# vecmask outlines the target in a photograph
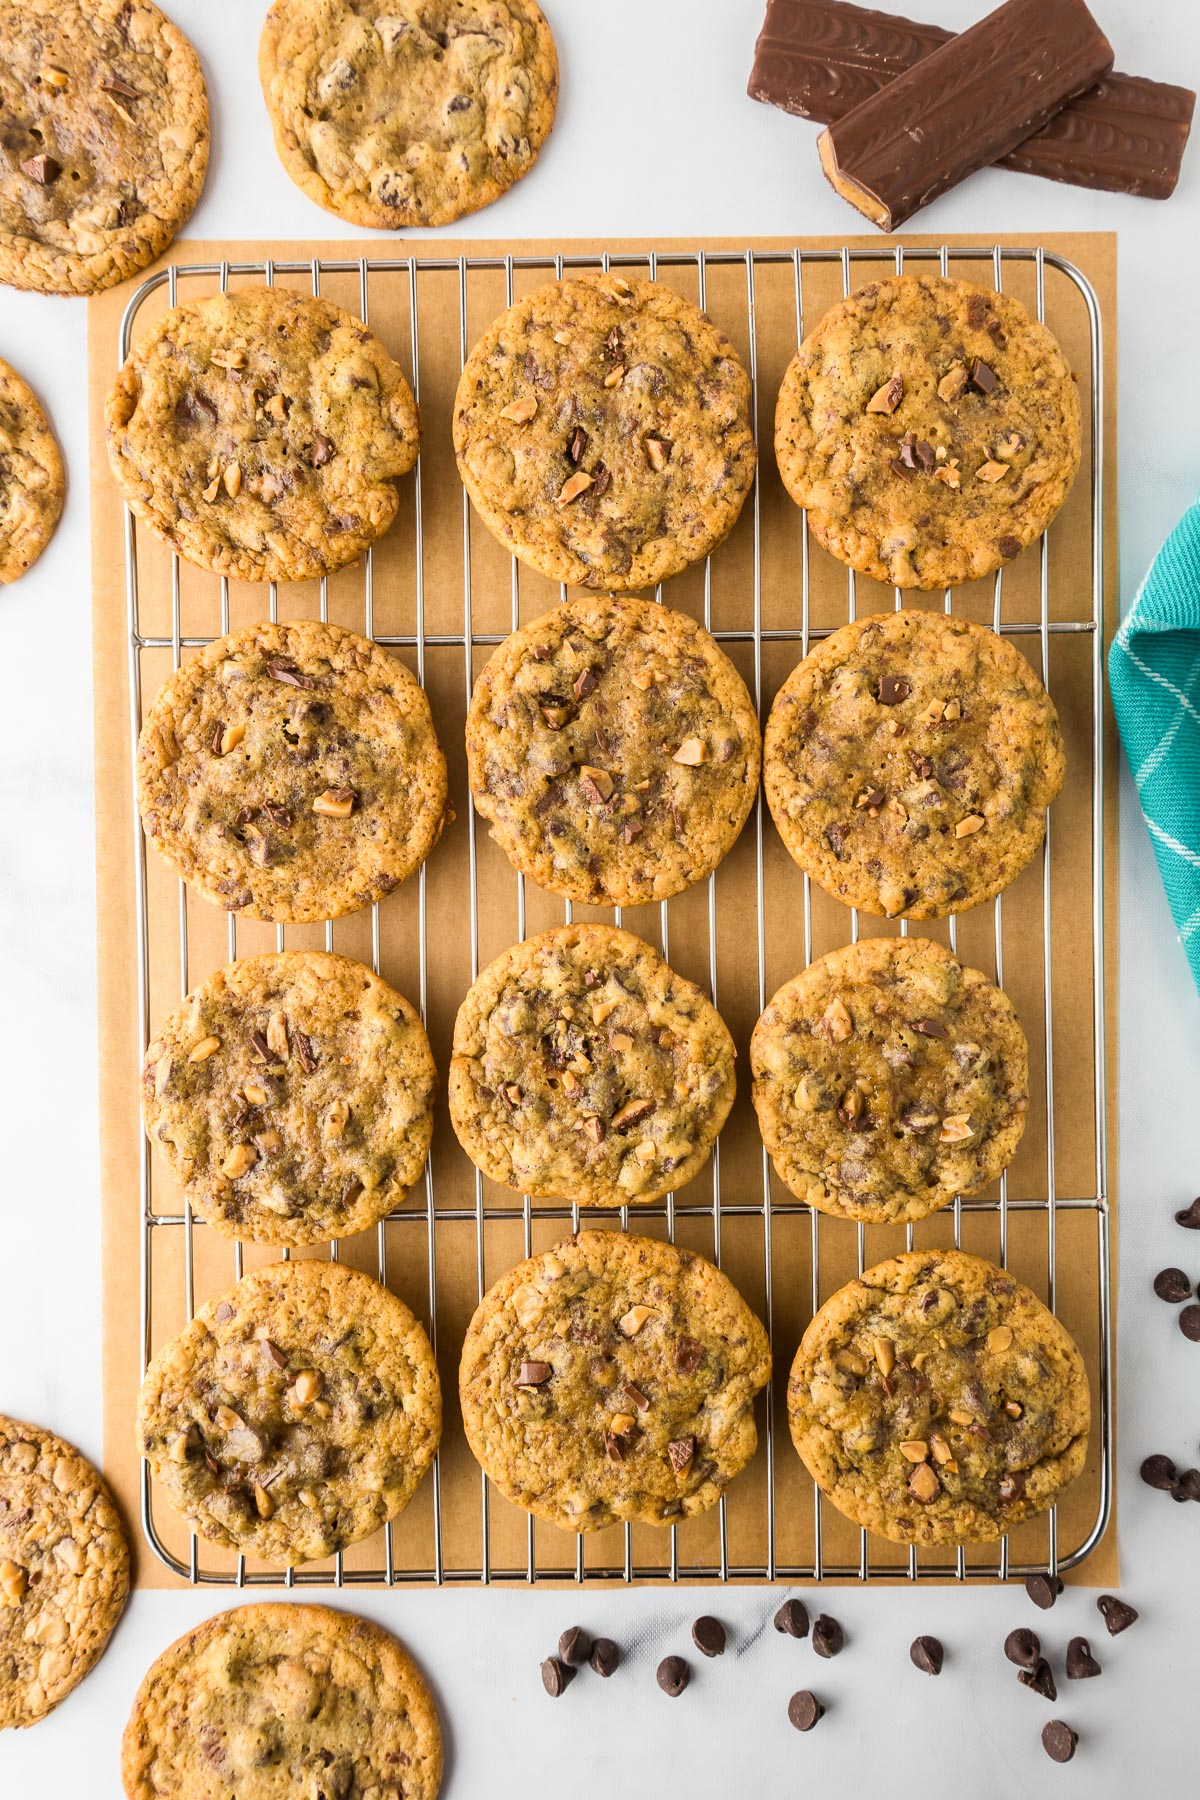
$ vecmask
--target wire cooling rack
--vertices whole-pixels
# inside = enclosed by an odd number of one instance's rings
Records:
[[[668,598],[702,620],[740,665],[763,717],[777,688],[808,645],[846,620],[903,599],[841,568],[810,542],[805,520],[780,491],[769,451],[775,389],[795,346],[831,301],[867,280],[916,266],[1014,291],[1070,345],[1084,407],[1084,464],[1071,500],[1041,544],[986,584],[908,600],[964,612],[1016,641],[1055,693],[1072,757],[1040,861],[994,904],[926,928],[1013,993],[1031,1044],[1031,1114],[1019,1158],[993,1188],[913,1227],[867,1228],[824,1217],[793,1200],[775,1179],[743,1094],[707,1171],[663,1205],[599,1214],[537,1204],[490,1186],[459,1151],[442,1118],[423,1183],[370,1235],[327,1248],[396,1287],[423,1318],[439,1354],[448,1411],[443,1450],[409,1511],[374,1538],[324,1563],[282,1570],[223,1552],[187,1533],[142,1466],[141,1519],[152,1552],[186,1581],[234,1586],[453,1583],[1002,1579],[1081,1564],[1107,1529],[1113,1492],[1111,1264],[1105,1118],[1102,323],[1095,291],[1076,267],[1043,248],[886,247],[723,250],[209,263],[170,267],[136,291],[120,325],[122,362],[147,314],[249,280],[289,283],[358,309],[402,360],[423,409],[424,446],[393,532],[354,570],[298,587],[247,589],[183,566],[124,513],[131,724],[135,745],[146,699],[191,650],[261,616],[336,618],[405,657],[428,688],[460,796],[459,819],[415,881],[356,919],[309,929],[256,926],[207,906],[148,854],[135,818],[132,864],[142,1048],[157,1017],[223,958],[274,947],[336,947],[367,961],[416,997],[444,1070],[455,1005],[482,965],[514,939],[563,919],[565,907],[518,877],[478,829],[461,772],[462,719],[478,667],[507,632],[557,602],[561,593],[502,554],[474,519],[446,448],[452,388],[470,346],[496,313],[530,285],[574,270],[610,266],[674,283],[709,309],[748,362],[762,458],[758,482],[732,538],[704,565],[671,583]],[[776,1373],[760,1410],[760,1454],[708,1517],[670,1528],[626,1527],[578,1538],[537,1523],[491,1490],[463,1443],[453,1381],[462,1331],[478,1299],[504,1269],[582,1222],[669,1236],[723,1264],[767,1321]],[[1089,1469],[1056,1509],[996,1544],[917,1554],[852,1528],[816,1491],[789,1445],[783,1401],[788,1365],[810,1313],[866,1264],[927,1242],[976,1249],[1013,1268],[1067,1317],[1087,1356],[1094,1391]],[[699,890],[622,919],[709,990],[741,1045],[773,989],[821,951],[860,934],[860,919],[812,888],[781,850],[761,799],[738,847]],[[142,1366],[199,1303],[274,1254],[219,1238],[193,1216],[145,1139],[140,1160]],[[909,929],[864,919],[862,930]]]

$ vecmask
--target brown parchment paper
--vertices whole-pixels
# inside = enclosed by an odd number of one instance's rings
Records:
[[[141,1358],[137,956],[130,762],[131,721],[123,511],[104,453],[103,399],[118,365],[118,328],[141,277],[89,301],[104,1333],[104,1423],[107,1472],[134,1528],[138,1580],[146,1587],[176,1582],[135,1529],[140,1507],[134,1417]],[[1044,978],[1043,870],[1037,861],[1003,897],[1003,977],[1030,1037],[1032,1109],[1009,1181],[1010,1200],[1089,1197],[1100,1193],[1093,1098],[1092,864],[1093,749],[1092,638],[1084,632],[1050,638],[1049,683],[1062,717],[1069,758],[1066,790],[1053,809],[1049,993]],[[369,276],[369,322],[418,383],[424,430],[419,482],[424,562],[414,559],[417,483],[406,481],[398,521],[374,554],[374,630],[413,635],[420,603],[427,639],[464,631],[464,507],[450,444],[449,415],[462,354],[506,303],[504,270],[473,273],[461,291],[458,268]],[[428,1322],[432,1292],[446,1411],[440,1486],[443,1573],[479,1570],[483,1549],[479,1476],[460,1429],[456,1378],[459,1347],[480,1290],[526,1253],[521,1200],[484,1182],[485,1201],[506,1215],[487,1222],[477,1260],[474,1173],[450,1131],[442,1095],[431,1165],[438,1223],[428,1231],[422,1185],[385,1232],[387,1280]],[[468,815],[462,731],[468,686],[491,651],[426,643],[423,672],[450,770],[457,817],[427,864],[428,1023],[444,1082],[455,1011],[470,981]],[[716,877],[718,1004],[739,1046],[740,1096],[719,1148],[722,1206],[762,1207],[762,1155],[747,1090],[746,1050],[758,1008],[754,819]],[[814,1491],[788,1440],[783,1403],[790,1360],[812,1309],[814,1230],[772,1175],[771,1318],[774,1347],[774,1554],[779,1570],[812,1562]],[[791,263],[755,267],[763,627],[799,631],[802,516],[781,489],[771,448],[775,394],[797,339]],[[227,916],[195,895],[186,896],[187,968],[181,968],[179,888],[151,852],[147,860],[150,1023],[228,954]],[[424,243],[377,239],[349,244],[176,243],[175,264],[404,256],[650,253],[649,243]],[[1059,1207],[1053,1232],[1055,1305],[1088,1358],[1098,1421],[1101,1373],[1100,1268],[1096,1210]],[[1113,235],[1071,234],[1042,240],[1088,275],[1104,318],[1107,630],[1116,622],[1116,244]],[[522,568],[515,588],[509,559],[474,518],[469,521],[472,632],[507,633],[515,598],[523,624],[558,602],[558,588]],[[1087,453],[1078,483],[1050,535],[1050,618],[1086,620],[1092,608],[1091,469]],[[763,817],[766,996],[803,963],[802,879]],[[714,627],[747,630],[754,616],[754,509],[752,503],[710,564]],[[1116,861],[1114,732],[1104,712],[1109,1194],[1115,1165]],[[768,1458],[760,1454],[728,1492],[728,1555],[732,1573],[768,1565]],[[480,966],[518,937],[516,877],[482,830],[477,833]],[[151,1231],[149,1348],[156,1349],[187,1317],[182,1226]],[[380,911],[381,973],[416,1001],[421,969],[417,880],[390,896]],[[722,1212],[720,1260],[753,1306],[767,1310],[763,1218]],[[705,886],[670,902],[668,957],[681,972],[709,986],[708,892]],[[1076,289],[1048,267],[1046,314],[1080,376],[1090,439],[1088,316]],[[1007,1253],[1013,1271],[1047,1296],[1051,1247],[1046,1208],[1008,1210]],[[137,535],[141,635],[172,636],[169,559],[144,529]],[[707,268],[707,308],[748,357],[748,278],[741,264]],[[396,1571],[433,1568],[434,1491],[429,1479],[393,1530]],[[1096,1430],[1086,1473],[1059,1506],[1058,1554],[1084,1542],[1100,1509],[1101,1456]],[[526,1516],[493,1492],[487,1550],[493,1573],[524,1575],[529,1547]],[[181,636],[218,634],[219,581],[183,565],[178,599]],[[820,1301],[856,1272],[856,1230],[842,1220],[818,1221]],[[811,545],[812,624],[837,625],[847,617],[846,571]],[[196,1304],[234,1280],[232,1247],[198,1225],[193,1234]],[[1040,558],[1030,550],[1003,577],[1004,620],[1038,621]],[[996,976],[993,907],[958,920],[958,955]],[[679,1530],[679,1575],[720,1562],[716,1512]],[[539,1522],[532,1549],[541,1576],[574,1578],[577,1541]],[[363,631],[367,618],[362,568],[329,579],[329,617]],[[851,915],[813,887],[813,954],[848,940]],[[804,329],[843,292],[840,266],[805,265]],[[822,1502],[824,1562],[857,1567],[858,1533]],[[763,714],[800,654],[795,643],[766,640],[760,669]],[[962,1246],[998,1258],[999,1214],[963,1212]],[[1118,1577],[1113,1524],[1075,1578],[1110,1587]],[[702,618],[706,577],[699,566],[666,586],[667,603]],[[633,1565],[668,1572],[669,1533],[635,1527]],[[267,616],[266,587],[230,584],[230,628]],[[334,948],[370,960],[370,914],[337,922]],[[527,933],[561,921],[564,903],[526,883]],[[1013,1535],[1012,1562],[1046,1562],[1048,1529],[1036,1521]],[[280,618],[317,617],[318,583],[280,588]],[[188,1535],[158,1496],[151,1513],[162,1543],[186,1563]],[[587,1569],[622,1568],[620,1532],[585,1539]],[[991,581],[956,590],[955,609],[990,624],[994,589]],[[173,666],[169,648],[139,653],[143,702]],[[163,1165],[153,1158],[150,1206],[156,1215],[182,1211]],[[679,1217],[676,1238],[712,1257],[713,1219]],[[905,1247],[899,1227],[864,1232],[867,1265]],[[871,1539],[871,1574],[902,1577],[906,1553]],[[275,948],[275,928],[238,922],[237,954]],[[379,1245],[374,1234],[342,1243],[344,1259],[376,1273]],[[954,1218],[945,1213],[916,1227],[916,1247],[953,1242]],[[357,311],[358,273],[323,277],[321,292]],[[892,607],[894,592],[858,578],[858,616]],[[624,924],[663,947],[658,907],[626,911]],[[1033,265],[1005,266],[1005,289],[1035,304]],[[382,1536],[345,1553],[348,1571],[382,1567]],[[530,1238],[538,1250],[570,1229],[533,1207]],[[658,274],[697,298],[696,266],[661,268]],[[1053,1158],[1046,1098],[1047,1005],[1052,1015]],[[707,1206],[714,1186],[708,1169],[677,1200]],[[201,1543],[201,1570],[229,1574],[234,1560]],[[181,300],[215,290],[215,278],[181,277]],[[322,945],[321,928],[287,928],[288,945]],[[166,284],[137,313],[139,330],[166,306]],[[966,1568],[995,1569],[995,1549],[967,1549]],[[991,285],[987,256],[951,272]],[[729,646],[753,690],[753,647]],[[886,264],[853,264],[853,286],[889,271]],[[516,270],[517,294],[549,276]],[[630,1228],[663,1236],[664,1219],[637,1220]],[[754,240],[753,250],[794,249],[793,240]],[[1014,639],[1038,666],[1037,634]],[[247,1270],[277,1254],[247,1246]],[[914,928],[947,941],[945,922]],[[414,301],[419,329],[419,366],[413,370]],[[312,291],[308,275],[278,278]],[[895,928],[863,918],[863,933]],[[704,249],[747,249],[715,239]]]

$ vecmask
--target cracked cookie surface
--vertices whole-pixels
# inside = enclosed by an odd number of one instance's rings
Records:
[[[1017,300],[988,289],[931,275],[872,282],[833,307],[804,341],[785,376],[777,404],[775,442],[782,481],[824,547],[849,566],[886,583],[923,589],[942,588],[990,574],[1042,534],[1059,510],[1075,478],[1081,455],[1080,403],[1074,379],[1056,340]]]
[[[869,913],[923,919],[965,910],[992,898],[1011,883],[1036,853],[1045,834],[1046,809],[1061,789],[1066,763],[1056,709],[1030,664],[1012,645],[984,626],[941,614],[907,610],[860,619],[830,634],[800,662],[776,697],[764,734],[764,787],[772,815],[790,856],[830,894]]]
[[[357,910],[388,894],[418,868],[440,836],[447,810],[447,770],[424,692],[405,665],[368,641],[337,626],[307,623],[256,626],[215,641],[187,660],[159,691],[145,718],[137,753],[138,800],[145,833],[181,877],[226,909],[267,921],[312,922]]]
[[[511,948],[485,970],[467,994],[456,1019],[448,1087],[451,1119],[462,1147],[488,1178],[535,1198],[561,1198],[600,1208],[649,1203],[686,1184],[703,1166],[732,1105],[735,1088],[733,1042],[723,1021],[699,988],[675,973],[649,945],[629,932],[605,926],[572,924],[547,931]]]
[[[565,1529],[585,1532],[623,1520],[666,1525],[707,1510],[753,1456],[757,1441],[753,1402],[770,1374],[771,1358],[765,1329],[727,1277],[702,1258],[669,1244],[616,1232],[584,1231],[513,1269],[485,1295],[468,1330],[460,1367],[460,1393],[467,1436],[474,1454],[491,1479],[515,1503]]]
[[[315,202],[354,224],[383,229],[444,224],[489,204],[530,170],[555,120],[559,66],[551,30],[535,0],[273,0],[260,40],[259,73],[280,159],[292,180]]]
[[[416,461],[420,433],[416,403],[400,366],[361,321],[330,302],[283,288],[251,287],[185,304],[160,317],[139,337],[107,397],[105,410],[108,462],[134,514],[188,561],[213,572],[250,581],[297,581],[323,575],[354,561],[390,527],[400,503],[396,483]]]
[[[138,1400],[137,1443],[165,1497],[202,1537],[278,1564],[319,1559],[372,1533],[407,1507],[437,1449],[441,1433],[441,1392],[432,1350],[425,1331],[406,1305],[370,1277],[339,1263],[296,1261],[261,1268],[203,1306],[181,1333],[158,1351],[146,1374]]]
[[[1084,1466],[1090,1422],[1089,1388],[1081,1355],[1067,1331],[1029,1289],[988,1261],[957,1251],[911,1252],[871,1268],[828,1300],[807,1328],[789,1376],[788,1410],[792,1441],[819,1488],[853,1521],[895,1542],[928,1545],[992,1540],[1052,1505]]]
[[[0,1415],[0,1729],[32,1725],[58,1706],[98,1661],[124,1608],[129,1591],[129,1552],[119,1517],[104,1479],[74,1447],[47,1430]]]
[[[480,674],[466,720],[469,776],[477,810],[492,823],[492,834],[517,868],[549,890],[589,904],[637,905],[677,894],[712,872],[740,833],[757,793],[761,755],[757,719],[744,682],[713,638],[685,615],[655,603],[625,598],[579,595],[507,639]]]
[[[143,1061],[142,1096],[145,1126],[195,1210],[223,1234],[262,1243],[305,1245],[366,1230],[402,1201],[424,1168],[432,1135],[436,1072],[427,1035],[410,1003],[361,963],[328,953],[295,951],[241,958],[216,970],[160,1025]]]
[[[200,62],[187,38],[147,0],[0,0],[0,98],[6,126],[0,148],[0,282],[54,294],[90,294],[109,287],[147,265],[166,247],[190,213],[203,186],[209,155],[209,108]]]
[[[755,1027],[750,1050],[754,1103],[764,1141],[781,1179],[796,1197],[827,1213],[871,1223],[911,1222],[987,1185],[1014,1157],[1024,1126],[1028,1100],[1028,1058],[1025,1036],[1007,996],[936,943],[910,937],[863,940],[825,955],[775,994]]]
[[[32,566],[52,536],[60,516],[65,498],[65,474],[60,452],[44,412],[31,388],[8,363],[0,359],[0,583],[11,583]]]
[[[403,1795],[405,1800],[436,1800],[443,1768],[442,1735],[434,1701],[414,1660],[383,1627],[344,1611],[311,1604],[261,1603],[239,1607],[211,1618],[184,1635],[158,1657],[141,1684],[123,1737],[121,1767],[127,1800],[197,1800],[223,1789],[245,1800],[307,1800],[311,1796]]]
[[[731,343],[694,304],[664,284],[607,274],[568,278],[536,289],[500,316],[470,354],[459,382],[454,409],[454,442],[461,478],[484,522],[506,548],[555,581],[613,591],[632,591],[662,581],[716,548],[735,523],[753,479],[756,455],[750,411],[750,381]]]

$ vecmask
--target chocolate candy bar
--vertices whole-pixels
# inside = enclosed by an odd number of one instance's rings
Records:
[[[826,125],[831,124],[948,41],[952,32],[837,0],[769,0],[748,87],[749,96]],[[1114,72],[1061,109],[1050,121],[1001,160],[1001,166],[1082,187],[1161,199],[1169,198],[1176,188],[1197,97],[1185,88]]]
[[[827,128],[817,141],[822,166],[834,189],[870,221],[891,232],[921,208],[971,174],[1013,150],[1066,104],[1111,70],[1114,53],[1082,0],[1006,0],[994,12],[928,56]]]

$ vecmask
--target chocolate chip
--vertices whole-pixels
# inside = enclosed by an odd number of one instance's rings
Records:
[[[971,367],[969,378],[969,385],[975,388],[980,394],[989,395],[994,391],[997,385],[997,378],[991,367],[979,359],[975,359]]]
[[[1153,1454],[1144,1459],[1140,1467],[1141,1480],[1150,1487],[1166,1491],[1174,1489],[1178,1476],[1178,1470],[1173,1460],[1164,1454]]]
[[[54,157],[41,153],[20,163],[23,172],[40,185],[45,187],[55,184],[62,172],[62,165]]]
[[[845,1645],[845,1637],[843,1629],[836,1620],[822,1613],[817,1619],[812,1628],[812,1646],[815,1652],[825,1658],[832,1658],[839,1654]]]
[[[929,1675],[936,1676],[940,1674],[944,1661],[944,1649],[940,1641],[935,1637],[923,1635],[915,1639],[910,1648],[910,1659],[917,1669]]]
[[[1186,1228],[1200,1230],[1200,1195],[1191,1202],[1189,1207],[1175,1213],[1175,1219],[1178,1224]]]
[[[1065,1662],[1065,1670],[1067,1678],[1072,1680],[1085,1679],[1099,1676],[1102,1672],[1101,1666],[1092,1654],[1088,1640],[1080,1635],[1069,1640]]]
[[[797,1730],[804,1732],[811,1730],[824,1714],[825,1709],[821,1702],[808,1690],[801,1690],[792,1696],[788,1704],[788,1719]]]
[[[701,1344],[689,1336],[681,1336],[676,1342],[674,1361],[676,1371],[682,1374],[689,1374],[695,1371],[701,1361],[703,1353]]]
[[[216,1323],[223,1323],[229,1320],[233,1316],[234,1310],[233,1305],[223,1300],[217,1307],[214,1315]]]
[[[547,1694],[555,1698],[560,1697],[575,1678],[576,1670],[555,1657],[549,1657],[541,1663],[541,1678]]]
[[[305,1073],[311,1073],[317,1066],[317,1059],[312,1048],[311,1039],[298,1029],[293,1029],[293,1040],[298,1058]]]
[[[1200,1470],[1192,1468],[1181,1473],[1174,1489],[1174,1498],[1178,1501],[1200,1501]]]
[[[915,470],[917,466],[915,458],[916,441],[914,432],[910,431],[905,434],[900,443],[899,454],[900,460],[904,467],[910,470]]]
[[[879,703],[888,706],[899,704],[911,694],[911,685],[903,678],[886,675],[879,678],[876,691]]]
[[[517,1379],[517,1387],[539,1387],[548,1381],[553,1372],[551,1364],[539,1361],[522,1362]]]
[[[572,1669],[578,1669],[590,1660],[594,1646],[591,1636],[581,1626],[572,1626],[563,1632],[558,1643],[558,1657]]]
[[[1063,1583],[1060,1577],[1047,1574],[1037,1574],[1026,1579],[1025,1587],[1028,1597],[1040,1608],[1044,1610],[1051,1608],[1063,1590]]]
[[[103,91],[110,92],[123,99],[136,100],[141,97],[139,91],[123,80],[118,77],[111,75],[101,80],[100,86]]]
[[[1184,1271],[1175,1267],[1169,1267],[1160,1271],[1154,1278],[1153,1286],[1155,1294],[1161,1299],[1171,1304],[1180,1304],[1189,1299],[1192,1293],[1192,1283]]]
[[[936,1021],[926,1018],[915,1021],[914,1029],[920,1034],[934,1039],[944,1039],[948,1036],[946,1028]]]
[[[1138,1619],[1139,1613],[1131,1606],[1112,1594],[1103,1594],[1097,1598],[1097,1607],[1103,1617],[1110,1636],[1115,1636],[1124,1631]]]
[[[331,460],[333,453],[333,447],[331,441],[321,433],[315,433],[310,459],[312,468],[319,468],[325,465]]]
[[[275,657],[267,660],[266,665],[267,673],[275,680],[285,685],[304,690],[313,690],[316,685],[314,678],[302,673],[292,659],[287,657]]]
[[[726,1631],[721,1621],[710,1615],[703,1615],[695,1620],[692,1627],[692,1638],[697,1648],[707,1657],[717,1657],[724,1653],[726,1646]]]
[[[606,1679],[614,1673],[620,1662],[620,1652],[616,1643],[608,1638],[602,1637],[595,1640],[589,1660],[590,1666],[596,1674]]]
[[[658,1666],[656,1673],[656,1680],[662,1691],[672,1698],[679,1697],[688,1685],[691,1673],[690,1666],[684,1658],[672,1655],[663,1659]]]
[[[1184,1307],[1178,1316],[1179,1327],[1184,1336],[1191,1342],[1200,1342],[1200,1304],[1193,1303]]]
[[[1040,1641],[1036,1633],[1026,1627],[1019,1627],[1009,1633],[1004,1642],[1004,1653],[1009,1662],[1031,1669],[1039,1659],[1041,1650]]]
[[[933,447],[927,442],[923,440],[918,440],[915,445],[915,451],[916,457],[922,468],[927,472],[932,471],[935,465],[936,457]]]
[[[793,1598],[785,1601],[774,1615],[774,1627],[777,1632],[798,1639],[807,1637],[809,1633],[809,1617],[805,1604]]]
[[[1044,1657],[1039,1657],[1031,1668],[1019,1670],[1018,1679],[1020,1683],[1039,1695],[1051,1701],[1057,1699],[1057,1691],[1052,1671],[1048,1662]]]
[[[1019,538],[1012,534],[1004,534],[997,540],[997,547],[1002,557],[1010,560],[1020,552],[1022,546]]]
[[[1042,1742],[1047,1755],[1053,1760],[1059,1763],[1069,1762],[1073,1757],[1078,1741],[1078,1734],[1065,1721],[1053,1720],[1046,1724],[1042,1732]]]

